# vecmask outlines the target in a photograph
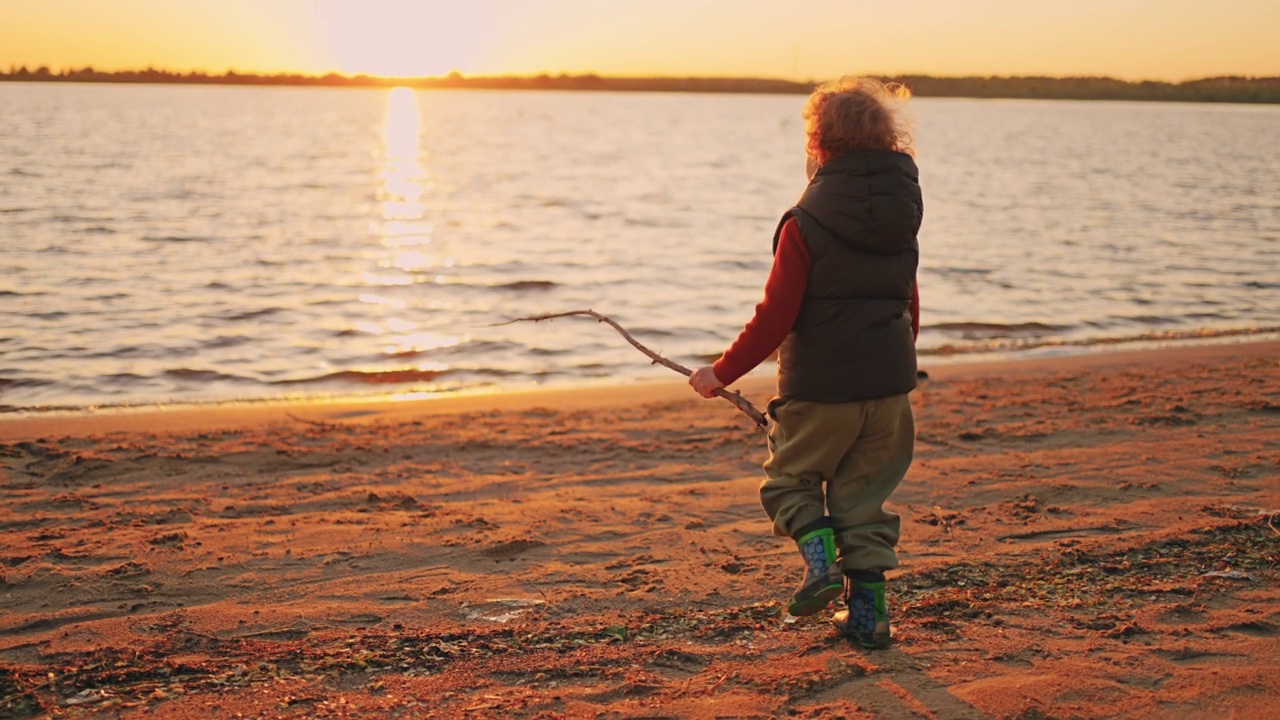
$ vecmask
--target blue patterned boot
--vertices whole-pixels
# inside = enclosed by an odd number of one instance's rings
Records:
[[[842,589],[842,579],[836,563],[836,550],[833,530],[828,519],[802,529],[795,539],[806,565],[806,574],[800,586],[794,594],[788,606],[788,612],[796,617],[812,615],[827,607],[831,600],[839,596]]]
[[[882,573],[870,571],[851,571],[845,579],[845,599],[848,609],[837,611],[832,618],[832,622],[840,636],[857,641],[866,648],[886,648],[890,642],[890,627],[885,592],[885,580]]]

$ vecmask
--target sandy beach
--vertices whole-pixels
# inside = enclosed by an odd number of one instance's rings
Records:
[[[1263,717],[1276,713],[1280,679],[1280,342],[1259,342],[932,368],[913,398],[919,432],[915,464],[891,505],[903,516],[902,567],[891,574],[892,648],[867,652],[835,636],[826,617],[786,618],[781,610],[801,571],[791,542],[771,536],[756,494],[765,450],[762,432],[724,401],[702,401],[677,380],[666,384],[408,402],[216,407],[6,418],[0,429],[0,717],[209,718],[261,717],[728,718],[922,718]],[[740,387],[761,408],[772,390],[766,377]]]

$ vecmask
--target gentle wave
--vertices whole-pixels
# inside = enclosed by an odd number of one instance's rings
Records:
[[[219,315],[212,315],[206,316],[212,319],[230,322],[238,322],[250,320],[254,320],[284,312],[287,309],[279,307],[268,307],[249,311],[239,312],[235,312]]]
[[[272,385],[296,385],[330,383],[353,383],[359,385],[378,385],[391,384],[402,385],[435,380],[451,373],[446,370],[423,370],[401,369],[397,370],[369,371],[347,370],[312,377],[272,381]]]
[[[33,388],[44,387],[52,385],[54,381],[43,380],[30,378],[14,379],[0,377],[0,389]]]
[[[638,354],[623,363],[586,360],[565,363],[563,367],[518,371],[487,366],[437,370],[406,368],[378,370],[344,370],[305,377],[266,381],[210,370],[178,367],[152,375],[133,373],[113,373],[97,379],[99,395],[91,405],[102,407],[124,407],[137,405],[136,391],[158,381],[224,388],[218,395],[209,397],[192,394],[186,398],[188,402],[271,401],[270,387],[323,389],[328,397],[359,397],[375,386],[382,392],[457,392],[518,378],[543,382],[558,380],[618,378],[645,362]],[[921,365],[934,361],[986,355],[1000,356],[1061,348],[1081,349],[1222,340],[1235,337],[1280,335],[1280,326],[1224,331],[1152,332],[1129,336],[1071,340],[1013,340],[920,349]],[[73,410],[85,404],[41,403],[37,404],[0,404],[0,413],[38,413]],[[0,391],[29,390],[37,393],[59,385],[62,381],[0,378]],[[712,363],[719,355],[706,354],[690,359],[698,363]],[[239,394],[225,388],[241,387]],[[531,355],[545,354],[530,350]]]
[[[1268,336],[1280,333],[1279,326],[1215,330],[1208,329],[1155,331],[1133,335],[1096,337],[1077,339],[1049,338],[1015,338],[957,345],[947,344],[917,349],[918,355],[925,357],[941,357],[1033,351],[1048,348],[1093,348],[1158,342],[1167,343],[1221,339],[1252,336]]]
[[[558,283],[552,281],[539,280],[535,281],[517,281],[505,283],[494,284],[487,286],[496,290],[521,291],[535,290],[536,291],[543,291],[550,290],[558,286]]]
[[[958,333],[967,339],[978,339],[996,337],[1011,337],[1028,335],[1035,336],[1057,333],[1073,329],[1071,325],[1055,325],[1038,322],[1017,323],[1011,324],[972,322],[957,322],[953,323],[940,323],[925,325],[922,329],[952,333]]]
[[[210,242],[213,238],[201,236],[184,236],[171,235],[167,236],[144,236],[140,238],[142,241],[152,243],[203,243]]]
[[[203,383],[208,382],[226,382],[226,381],[247,383],[255,382],[251,379],[216,371],[185,368],[175,368],[163,371],[160,375],[166,378],[189,382]]]
[[[248,345],[252,345],[255,341],[254,337],[247,335],[226,335],[211,338],[201,342],[202,347],[208,349],[217,349],[237,347]]]

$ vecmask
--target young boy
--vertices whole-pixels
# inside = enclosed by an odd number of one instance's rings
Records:
[[[795,207],[785,213],[773,238],[774,259],[761,304],[734,343],[714,364],[694,371],[689,384],[705,397],[730,384],[778,350],[778,394],[769,404],[769,452],[759,496],[776,535],[794,538],[806,563],[806,574],[787,607],[791,615],[815,615],[843,592],[848,610],[837,611],[832,621],[839,633],[868,647],[884,647],[890,638],[884,571],[896,567],[900,518],[882,506],[904,476],[912,460],[915,427],[907,394],[916,387],[915,337],[918,333],[917,237],[924,209],[909,137],[897,114],[897,105],[909,97],[907,89],[861,78],[845,78],[816,88],[805,107],[809,184]]]

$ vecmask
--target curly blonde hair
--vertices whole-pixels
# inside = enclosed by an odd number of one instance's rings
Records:
[[[883,83],[875,78],[845,77],[818,86],[810,95],[802,116],[806,122],[806,151],[819,166],[835,157],[857,150],[872,149],[903,152],[914,156],[909,126],[900,108],[911,96],[909,89],[899,83]]]

